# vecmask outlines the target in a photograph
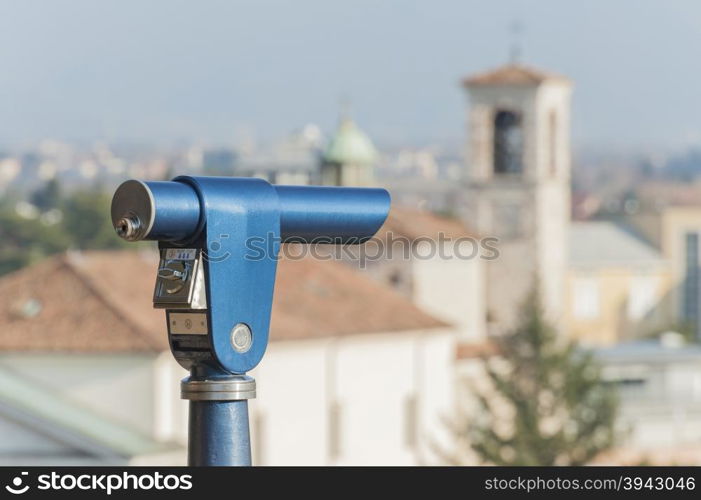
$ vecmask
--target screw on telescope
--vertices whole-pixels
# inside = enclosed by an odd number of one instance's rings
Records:
[[[139,239],[139,235],[142,225],[140,220],[138,217],[131,216],[127,217],[121,217],[115,226],[115,230],[118,236],[129,241],[135,241]]]
[[[249,327],[243,323],[238,323],[233,327],[231,334],[231,345],[237,352],[242,353],[247,352],[250,348],[253,342],[252,333]]]

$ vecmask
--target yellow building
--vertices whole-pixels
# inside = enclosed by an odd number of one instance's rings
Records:
[[[589,221],[572,223],[569,236],[570,258],[566,289],[565,323],[570,336],[584,344],[595,345],[609,345],[658,333],[674,326],[676,322],[670,300],[674,282],[671,263],[653,246],[624,226],[605,221]]]
[[[669,299],[672,313],[677,319],[679,324],[685,326],[697,339],[701,339],[701,295],[699,286],[701,259],[700,247],[701,229],[701,206],[671,206],[665,208],[658,213],[638,215],[631,217],[631,223],[643,234],[659,248],[663,256],[670,264],[673,285]]]

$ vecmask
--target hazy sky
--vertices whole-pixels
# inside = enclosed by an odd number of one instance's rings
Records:
[[[458,83],[461,76],[506,62],[514,18],[522,24],[523,61],[568,75],[575,80],[573,131],[575,144],[662,147],[678,147],[701,142],[701,2],[694,0],[467,1],[307,0],[273,1],[75,0],[0,0],[0,144],[28,143],[45,137],[79,140],[108,139],[146,142],[198,139],[210,142],[230,142],[253,133],[258,139],[274,138],[311,121],[328,128],[335,126],[341,95],[350,96],[354,118],[380,144],[444,142],[456,144],[463,136],[465,99]]]

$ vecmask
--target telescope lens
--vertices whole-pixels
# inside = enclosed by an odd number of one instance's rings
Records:
[[[119,219],[115,227],[116,233],[122,238],[129,241],[133,241],[137,240],[139,235],[139,231],[141,228],[141,223],[138,217],[124,217]]]

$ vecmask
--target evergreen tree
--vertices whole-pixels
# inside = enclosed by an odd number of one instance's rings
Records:
[[[46,221],[41,217],[26,218],[17,214],[14,204],[2,199],[0,203],[0,276],[4,274],[34,263],[50,255],[62,252],[68,249],[90,250],[95,249],[126,249],[133,250],[153,246],[152,242],[141,242],[136,245],[130,244],[116,236],[109,217],[111,196],[97,189],[78,191],[62,197],[60,186],[52,180],[34,193],[31,199],[36,206],[42,209],[60,209],[63,218],[53,223]]]
[[[73,249],[101,249],[126,248],[125,242],[116,236],[109,216],[110,212],[111,195],[94,189],[74,192],[64,203],[64,214],[62,226],[71,239]]]
[[[483,361],[491,389],[477,391],[479,411],[476,419],[468,423],[465,437],[472,449],[484,462],[500,465],[578,465],[585,464],[615,443],[615,420],[618,404],[614,389],[602,382],[599,367],[591,354],[562,339],[544,317],[537,294],[534,290],[529,296],[522,309],[520,321],[517,327],[497,339],[498,357]]]

